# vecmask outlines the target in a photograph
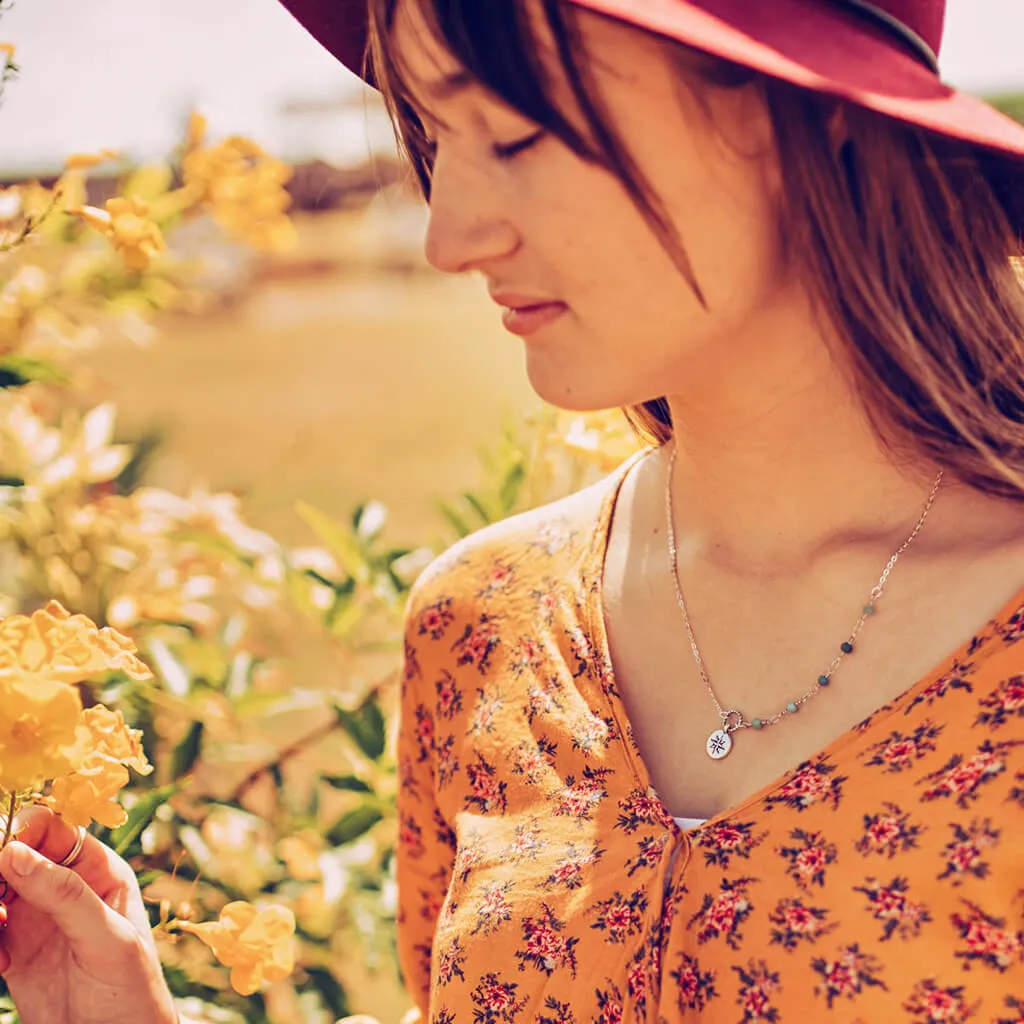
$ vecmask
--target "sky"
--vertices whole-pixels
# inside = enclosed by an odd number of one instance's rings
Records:
[[[291,161],[317,155],[339,163],[360,162],[374,145],[386,146],[391,132],[359,81],[319,47],[275,0],[18,0],[0,19],[0,40],[15,43],[22,74],[8,85],[0,109],[0,173],[39,173],[58,168],[66,154],[113,148],[141,161],[167,156],[180,139],[186,112],[194,106],[209,119],[211,136],[247,134],[276,155]],[[948,0],[946,39],[940,58],[944,80],[977,93],[1024,90],[1024,0]],[[296,101],[304,105],[304,113],[284,106]]]

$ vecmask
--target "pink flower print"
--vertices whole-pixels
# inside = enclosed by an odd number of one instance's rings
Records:
[[[873,745],[866,752],[871,755],[865,762],[868,766],[882,766],[887,773],[900,772],[913,766],[915,762],[936,749],[936,741],[942,731],[942,726],[935,726],[930,722],[924,721],[911,734],[906,735],[894,730],[887,739]]]
[[[516,952],[516,956],[521,962],[521,970],[529,963],[550,977],[556,969],[566,969],[572,977],[576,976],[577,966],[575,948],[579,941],[578,937],[567,938],[562,934],[566,924],[559,920],[547,904],[540,904],[544,915],[540,918],[526,918],[522,924],[525,947]]]
[[[929,922],[931,918],[927,909],[921,904],[910,900],[907,896],[909,886],[907,879],[897,877],[885,886],[874,878],[867,878],[864,885],[854,887],[853,891],[864,893],[867,898],[872,916],[883,923],[883,929],[880,941],[889,940],[895,933],[904,938],[912,938],[919,934],[922,924]]]
[[[416,708],[415,712],[416,726],[416,735],[419,748],[419,761],[428,760],[433,751],[435,733],[433,716],[424,705],[420,704]]]
[[[492,972],[483,976],[478,986],[471,994],[471,998],[476,1008],[473,1019],[481,1024],[496,1024],[498,1020],[513,1024],[526,1002],[525,998],[516,1002],[515,994],[519,984],[502,982],[497,972]]]
[[[418,622],[418,635],[428,635],[434,640],[441,639],[448,627],[454,621],[454,616],[451,610],[453,599],[448,597],[424,609],[420,614]]]
[[[655,824],[670,830],[674,829],[672,818],[652,790],[646,793],[635,789],[630,795],[619,803],[619,815],[616,826],[628,834],[632,834],[645,824]]]
[[[459,769],[460,763],[455,753],[455,740],[454,736],[448,736],[443,743],[436,744],[436,770],[439,791],[451,783]]]
[[[616,985],[610,983],[608,989],[597,991],[598,1005],[600,1012],[594,1020],[594,1024],[622,1024],[624,1012],[623,998],[621,992]]]
[[[556,803],[553,811],[554,815],[578,818],[581,822],[590,820],[594,811],[607,794],[604,779],[611,773],[611,769],[596,768],[584,767],[583,777],[578,782],[573,774],[566,777],[567,787],[556,794]]]
[[[618,891],[608,899],[596,903],[589,910],[597,914],[597,920],[591,925],[592,929],[604,931],[607,943],[618,944],[624,943],[627,938],[640,932],[643,922],[643,916],[648,907],[647,897],[643,890],[636,890],[627,897]]]
[[[781,899],[768,917],[773,926],[771,941],[789,951],[795,949],[801,941],[812,942],[837,926],[827,922],[827,909],[804,905],[799,899]]]
[[[527,636],[522,638],[512,651],[510,658],[510,666],[514,674],[518,676],[525,672],[538,671],[544,662],[544,648],[537,640],[532,637]]]
[[[642,960],[632,965],[627,975],[627,992],[636,1005],[645,1003],[649,988],[648,969],[646,963]]]
[[[466,802],[485,813],[495,812],[504,813],[507,808],[506,790],[508,783],[497,779],[496,769],[485,761],[483,757],[478,755],[476,762],[467,766],[466,775],[470,785],[470,795],[466,797]]]
[[[508,855],[515,861],[535,858],[537,852],[546,845],[539,829],[528,825],[517,825],[514,830],[513,837],[507,848]]]
[[[545,889],[558,888],[575,889],[581,886],[583,878],[583,869],[599,861],[604,851],[599,848],[595,842],[588,850],[579,849],[575,844],[570,843],[567,848],[567,856],[557,864],[553,871],[542,884]]]
[[[457,686],[453,676],[446,670],[442,670],[442,675],[435,683],[435,690],[437,695],[436,708],[437,715],[441,718],[449,720],[462,710],[462,692]]]
[[[818,958],[812,961],[812,968],[823,978],[814,991],[824,997],[830,1010],[838,998],[853,999],[867,987],[879,987],[886,991],[888,987],[878,976],[882,968],[877,958],[860,951],[858,943],[843,948],[837,959],[829,960]]]
[[[867,855],[876,853],[884,855],[891,859],[899,853],[908,851],[916,848],[918,838],[924,830],[922,826],[912,825],[909,819],[909,814],[904,812],[895,804],[884,803],[885,810],[877,814],[864,816],[864,833],[854,846],[860,853]]]
[[[470,842],[459,848],[454,865],[454,874],[459,880],[461,884],[465,884],[472,869],[479,861],[481,857],[481,849],[479,844],[475,842]]]
[[[834,809],[838,806],[842,793],[842,784],[846,781],[846,777],[834,776],[835,766],[821,760],[814,762],[806,762],[799,766],[788,780],[773,793],[765,798],[765,806],[770,810],[779,805],[784,805],[801,812],[814,804],[831,804]]]
[[[485,889],[483,898],[477,910],[477,922],[471,934],[482,933],[486,935],[493,934],[500,926],[511,918],[511,906],[507,898],[507,894],[512,888],[512,881],[490,883]]]
[[[489,667],[490,658],[501,641],[496,624],[487,615],[482,615],[476,625],[467,625],[462,636],[453,646],[453,650],[459,651],[457,665],[475,665],[481,673],[485,673]]]
[[[587,713],[576,725],[573,731],[573,750],[579,750],[588,755],[596,751],[601,752],[607,748],[610,736],[608,723],[597,717]]]
[[[636,871],[657,865],[662,859],[671,837],[669,833],[665,832],[657,835],[641,837],[637,844],[638,850],[638,856],[626,861],[627,877],[632,877]]]
[[[686,953],[679,953],[678,958],[678,965],[669,975],[676,982],[677,1000],[680,1011],[691,1010],[703,1011],[710,1000],[718,995],[714,985],[716,973],[712,970],[702,972],[698,959]]]
[[[917,983],[911,995],[903,1004],[903,1008],[920,1024],[965,1024],[973,1016],[980,1004],[971,1007],[965,999],[963,986],[941,988],[934,979],[926,979]]]
[[[921,779],[920,783],[931,783],[920,798],[925,801],[948,797],[954,798],[958,806],[966,809],[971,801],[977,799],[979,786],[1005,771],[1006,765],[1001,755],[1003,751],[1024,741],[1013,741],[1003,744],[993,744],[987,740],[978,748],[977,753],[966,757],[960,754],[953,755],[942,768]]]
[[[1017,675],[1002,682],[998,688],[979,701],[981,709],[974,724],[986,726],[995,731],[1016,717],[1024,717],[1024,675]]]
[[[967,828],[956,822],[950,823],[954,836],[942,851],[947,864],[942,873],[938,875],[939,879],[953,878],[953,885],[959,885],[967,875],[983,880],[988,874],[989,866],[984,859],[984,853],[997,845],[1001,832],[992,828],[990,819],[986,818],[982,821],[973,820]]]
[[[787,873],[794,878],[801,888],[806,889],[813,884],[825,886],[825,868],[836,860],[837,854],[836,845],[826,842],[821,833],[795,829],[789,835],[796,845],[779,847],[778,853],[789,862]]]
[[[463,969],[467,954],[461,943],[460,938],[455,937],[447,946],[443,948],[438,958],[438,980],[441,986],[447,986],[457,977],[464,982],[465,976]]]
[[[407,856],[413,859],[417,859],[423,856],[425,850],[422,839],[422,828],[410,815],[401,815],[399,823],[398,845],[405,849]]]
[[[770,998],[779,988],[779,973],[770,971],[764,960],[755,962],[751,960],[746,967],[733,966],[733,970],[738,974],[741,984],[738,1001],[744,1012],[743,1023],[760,1021],[775,1022],[779,1020],[779,1010],[770,1006]]]
[[[956,952],[955,956],[964,960],[966,966],[976,963],[980,963],[1002,972],[1019,963],[1024,962],[1024,931],[1014,932],[1006,928],[1006,919],[987,915],[975,904],[964,901],[968,911],[964,914],[954,913],[950,918],[966,948]]]
[[[755,879],[741,878],[734,881],[723,879],[717,897],[706,893],[701,907],[690,919],[687,924],[688,929],[699,923],[697,941],[701,944],[722,936],[731,949],[737,950],[741,941],[740,928],[753,909],[748,893],[749,886]]]
[[[753,823],[735,822],[726,820],[703,827],[697,834],[696,841],[697,845],[704,853],[705,863],[727,869],[734,858],[749,859],[751,851],[761,845],[768,833],[752,834]]]

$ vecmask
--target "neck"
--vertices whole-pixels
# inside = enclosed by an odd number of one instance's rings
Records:
[[[855,544],[876,557],[878,548],[901,541],[922,511],[939,466],[921,463],[897,465],[874,433],[848,379],[819,331],[789,318],[759,318],[758,334],[731,346],[725,359],[710,353],[696,372],[688,366],[688,376],[700,385],[680,388],[669,397],[678,448],[672,487],[677,531],[702,557],[750,571],[791,573],[827,551]],[[948,488],[943,486],[938,505],[946,502]]]

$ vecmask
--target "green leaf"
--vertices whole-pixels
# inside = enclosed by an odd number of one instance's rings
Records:
[[[364,835],[375,825],[382,820],[384,815],[380,809],[367,803],[345,814],[337,821],[327,833],[325,838],[330,845],[337,847],[347,845]]]
[[[334,709],[339,723],[365,755],[372,760],[378,760],[386,749],[387,731],[384,716],[379,706],[373,698],[368,698],[358,710],[354,713],[336,705]]]
[[[324,968],[308,966],[305,970],[331,1016],[337,1018],[349,1016],[351,1011],[346,992],[335,976]]]
[[[181,781],[148,792],[140,798],[128,813],[128,818],[124,823],[111,831],[108,842],[119,855],[123,855],[154,818],[158,809],[183,787]]]
[[[480,518],[482,523],[485,525],[492,523],[492,517],[478,497],[471,492],[464,492],[462,495],[463,499],[471,506]]]
[[[343,569],[352,577],[364,581],[368,575],[368,567],[358,545],[348,529],[311,505],[299,500],[295,507],[298,514],[337,558]]]
[[[46,360],[29,356],[19,353],[9,353],[0,357],[0,388],[18,387],[33,381],[63,385],[70,381],[70,376],[58,366]]]
[[[200,755],[204,730],[204,724],[200,721],[194,721],[187,734],[174,750],[172,757],[172,776],[177,779],[191,771]]]
[[[515,462],[509,469],[501,488],[499,496],[503,511],[509,513],[514,509],[526,478],[525,468],[521,462]]]
[[[323,776],[321,780],[335,789],[343,791],[364,793],[369,794],[374,792],[372,786],[364,780],[354,775],[345,775],[341,776]]]
[[[450,504],[446,502],[438,502],[437,506],[440,513],[451,526],[459,538],[465,537],[473,532],[471,528],[456,509]]]

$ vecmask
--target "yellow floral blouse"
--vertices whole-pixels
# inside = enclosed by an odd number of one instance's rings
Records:
[[[896,700],[747,800],[692,830],[682,830],[659,800],[630,731],[610,663],[600,603],[600,580],[612,508],[632,458],[598,484],[601,513],[595,525],[593,489],[481,531],[451,548],[416,583],[408,610],[400,740],[399,947],[408,988],[429,1024],[655,1024],[817,1021],[1024,1024],[1024,642],[1024,590],[974,638]]]

